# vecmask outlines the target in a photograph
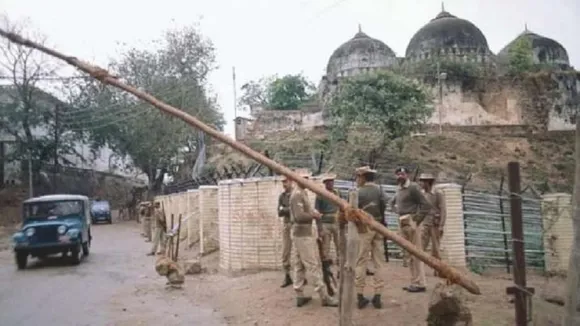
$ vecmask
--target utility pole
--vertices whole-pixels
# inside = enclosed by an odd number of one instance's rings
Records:
[[[235,67],[232,67],[233,88],[234,106],[234,118],[237,124],[237,95],[236,78]]]
[[[54,117],[55,121],[54,134],[54,164],[53,183],[53,187],[55,194],[57,191],[57,182],[59,170],[59,166],[58,153],[60,138],[60,106],[57,104],[55,107],[55,112]]]
[[[28,150],[28,176],[29,198],[35,197],[34,196],[33,183],[33,171],[32,166],[33,162],[32,157],[32,145],[29,145]]]
[[[438,96],[439,107],[438,109],[439,131],[440,135],[442,132],[442,120],[443,100],[443,89],[442,80],[446,79],[447,75],[444,71],[443,74],[440,70],[440,64],[441,63],[437,62],[436,69],[437,76]]]

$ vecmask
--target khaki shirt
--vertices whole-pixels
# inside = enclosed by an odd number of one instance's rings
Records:
[[[422,190],[423,194],[432,205],[431,209],[425,221],[425,225],[433,225],[443,227],[445,223],[446,219],[446,214],[445,203],[443,193],[439,190],[433,190],[429,192]]]
[[[279,195],[278,204],[278,216],[283,218],[284,223],[289,223],[290,221],[290,197],[292,192],[290,191],[284,191]]]
[[[362,209],[373,217],[377,222],[384,223],[384,211],[386,207],[387,203],[386,197],[384,193],[379,186],[373,183],[367,183],[358,189],[358,208]]]
[[[153,215],[155,223],[156,223],[156,227],[166,228],[166,222],[165,217],[161,209],[159,208],[155,208],[154,211]]]
[[[315,209],[322,214],[320,221],[322,223],[335,223],[336,221],[337,212],[339,211],[339,207],[335,204],[323,197],[317,194],[315,201]],[[335,189],[329,191],[340,197],[340,193]]]
[[[422,192],[420,187],[415,183],[408,180],[403,184],[398,187],[395,197],[395,204],[397,208],[397,212],[399,216],[412,214],[416,220],[415,223],[421,223],[431,210],[431,203],[426,198]]]
[[[303,189],[296,188],[290,196],[290,205],[291,221],[293,224],[293,232],[292,230],[294,236],[311,236],[312,234],[313,209],[311,204],[308,198],[306,191]]]

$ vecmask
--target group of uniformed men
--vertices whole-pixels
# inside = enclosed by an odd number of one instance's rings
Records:
[[[309,202],[305,189],[298,185],[294,187],[291,180],[285,178],[283,182],[284,192],[279,196],[278,209],[278,216],[283,219],[282,238],[283,245],[282,262],[285,274],[281,287],[292,285],[296,293],[296,307],[301,307],[311,301],[311,297],[304,295],[304,287],[307,283],[305,277],[305,270],[314,278],[314,286],[321,299],[323,306],[338,307],[338,300],[328,295],[322,276],[322,270],[316,252],[316,237],[322,240],[323,247],[321,261],[323,265],[331,265],[330,248],[332,241],[335,245],[339,267],[342,260],[339,248],[339,223],[344,223],[343,219],[339,219],[339,207],[321,196],[316,196],[314,208]],[[434,175],[424,173],[419,176],[420,185],[410,180],[407,168],[401,166],[395,170],[397,181],[397,192],[391,200],[387,199],[381,187],[375,183],[377,171],[365,166],[355,170],[358,199],[358,207],[366,212],[379,222],[383,224],[385,210],[389,209],[399,216],[399,231],[403,237],[425,251],[431,243],[431,255],[440,260],[439,246],[445,224],[446,214],[442,192],[434,189]],[[384,262],[384,239],[381,234],[369,228],[357,228],[359,235],[359,248],[355,271],[355,284],[358,308],[362,309],[370,303],[377,309],[382,308],[381,294],[384,287],[384,281],[379,274]],[[410,293],[426,292],[426,283],[423,263],[415,257],[403,251],[404,265],[410,269],[411,283],[402,289]],[[327,190],[339,195],[334,186],[335,175],[326,175],[321,178]],[[374,296],[370,300],[363,295],[367,277],[370,277]],[[294,248],[294,278],[290,276],[292,244]],[[318,234],[313,234],[312,221],[315,220]],[[301,177],[307,178],[311,177],[311,173],[301,172]]]
[[[154,203],[148,202],[144,202],[140,203],[139,213],[141,217],[143,228],[141,235],[145,237],[147,242],[153,242],[151,250],[146,254],[149,256],[165,254],[166,248],[166,240],[167,226],[165,217],[159,201],[155,201]]]

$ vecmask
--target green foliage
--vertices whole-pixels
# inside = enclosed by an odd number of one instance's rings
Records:
[[[288,75],[273,80],[266,88],[266,97],[269,108],[277,110],[297,110],[299,107],[310,99],[315,90],[314,85],[307,80],[303,75],[299,74],[295,75]]]
[[[335,141],[345,140],[349,141],[353,136],[352,131],[359,128],[364,131],[362,138],[366,138],[368,143],[373,140],[378,142],[374,145],[380,148],[399,138],[404,137],[419,129],[431,115],[433,110],[430,105],[430,96],[417,84],[403,77],[387,72],[363,75],[347,79],[341,83],[336,93],[332,99],[329,111],[331,138]]]
[[[251,81],[245,84],[241,87],[242,93],[239,103],[242,107],[256,108],[259,107],[276,110],[295,110],[299,109],[301,105],[310,100],[315,91],[315,86],[300,73],[295,75],[287,75],[280,78],[276,75],[264,78],[257,81]]]
[[[83,107],[90,115],[81,117],[85,123],[84,129],[89,130],[88,138],[96,149],[107,145],[117,154],[123,157],[129,157],[137,167],[147,174],[154,189],[159,187],[165,174],[175,170],[183,163],[184,157],[197,151],[200,139],[197,132],[180,120],[168,116],[149,105],[112,88],[102,86],[93,80],[80,86],[78,95],[75,102],[78,107]],[[225,122],[214,97],[210,95],[206,81],[208,73],[214,68],[214,48],[210,41],[206,39],[194,28],[168,31],[163,38],[157,42],[160,46],[158,50],[144,50],[132,48],[125,52],[120,59],[111,62],[111,70],[130,84],[155,96],[159,99],[188,113],[221,130]]]
[[[469,61],[467,62],[459,62],[448,60],[429,59],[413,64],[408,69],[411,76],[415,75],[425,82],[432,84],[436,82],[438,73],[446,73],[446,80],[464,82],[470,83],[474,82],[484,74],[485,72],[481,66]],[[436,67],[439,63],[439,69]]]
[[[510,74],[517,75],[522,73],[531,71],[534,67],[533,54],[533,49],[531,40],[527,37],[521,37],[515,41],[515,42],[508,50],[509,65],[508,67]]]

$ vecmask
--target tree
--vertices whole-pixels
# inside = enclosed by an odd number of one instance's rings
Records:
[[[70,109],[68,105],[49,92],[43,89],[42,81],[48,78],[54,77],[59,66],[46,56],[39,53],[30,48],[13,43],[2,37],[0,41],[0,76],[4,84],[0,86],[0,134],[10,135],[15,141],[16,145],[8,160],[33,160],[33,172],[38,172],[42,167],[43,163],[50,161],[56,163],[72,164],[69,160],[71,155],[83,158],[75,149],[76,137],[59,126],[55,119],[59,110],[64,112]],[[0,18],[5,29],[32,39],[39,43],[44,43],[44,37],[28,30],[26,22],[12,22],[5,17]]]
[[[252,110],[259,108],[263,108],[275,110],[295,110],[299,109],[301,105],[310,100],[315,91],[315,86],[310,82],[300,73],[295,75],[286,75],[281,78],[275,75],[259,79],[258,81],[251,81],[245,84],[241,87],[242,93],[239,103],[242,107],[248,107]]]
[[[274,79],[266,88],[266,97],[269,108],[277,110],[295,110],[299,109],[301,105],[308,101],[314,93],[315,89],[314,85],[310,82],[301,74],[297,74],[295,75],[286,75],[281,78]]]
[[[366,74],[348,78],[341,82],[336,92],[331,99],[328,115],[330,127],[330,138],[332,142],[347,142],[356,146],[364,144],[362,151],[357,155],[379,155],[392,141],[406,136],[419,129],[432,114],[433,109],[430,105],[430,95],[417,84],[407,79],[389,72],[382,72],[374,74]]]
[[[508,49],[509,67],[509,72],[514,75],[520,74],[524,72],[528,72],[534,67],[533,52],[533,48],[531,40],[528,37],[524,36],[517,39],[512,46]]]
[[[194,157],[201,144],[199,133],[181,121],[163,114],[151,106],[112,88],[90,81],[80,85],[75,104],[91,115],[81,117],[85,122],[83,129],[88,132],[88,138],[96,150],[106,144],[118,155],[130,158],[135,166],[148,175],[151,193],[158,192],[166,175],[175,174],[184,162],[186,156]],[[152,94],[168,104],[178,107],[220,130],[225,124],[215,99],[208,90],[207,77],[209,72],[215,68],[214,48],[211,42],[202,36],[196,28],[188,27],[181,30],[169,30],[158,42],[159,50],[144,50],[132,48],[124,52],[121,58],[111,62],[109,69],[132,85]]]
[[[257,81],[250,81],[241,86],[242,95],[238,103],[242,109],[247,109],[251,112],[267,107],[267,101],[265,95],[267,83],[265,79],[263,78]]]

